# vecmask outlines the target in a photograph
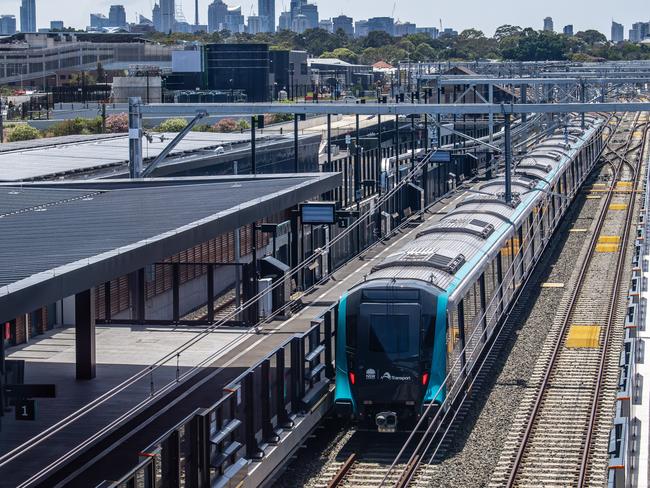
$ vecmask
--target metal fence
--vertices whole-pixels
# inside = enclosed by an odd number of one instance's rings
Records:
[[[321,315],[307,332],[290,339],[240,376],[217,394],[220,398],[210,407],[196,410],[141,452],[139,464],[117,481],[105,481],[99,487],[136,488],[180,487],[199,488],[211,486],[235,486],[247,476],[253,460],[262,460],[266,454],[263,446],[276,445],[283,434],[294,428],[297,415],[307,412],[330,390],[330,380],[334,378],[333,348],[336,331],[336,306]]]

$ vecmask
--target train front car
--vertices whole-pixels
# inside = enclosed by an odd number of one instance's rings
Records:
[[[603,146],[603,122],[587,117],[584,129],[580,120],[572,119],[567,126],[540,138],[514,165],[511,201],[506,202],[504,196],[505,179],[503,174],[476,182],[472,190],[458,196],[455,203],[439,219],[432,219],[411,239],[375,266],[362,282],[345,294],[340,301],[337,322],[335,403],[339,412],[351,416],[362,424],[386,432],[407,429],[433,404],[448,408],[479,367],[483,350],[494,337],[498,328],[533,269],[558,224],[598,159]]]
[[[444,292],[425,283],[413,280],[388,279],[367,281],[355,287],[342,297],[338,311],[336,381],[336,405],[340,413],[353,416],[362,426],[388,432],[413,427],[425,405],[433,401],[436,395],[442,400],[441,386],[445,376],[446,312]]]

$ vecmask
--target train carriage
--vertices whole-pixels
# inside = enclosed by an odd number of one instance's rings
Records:
[[[540,141],[516,163],[512,180],[513,200],[507,204],[503,195],[505,184],[503,175],[476,185],[441,219],[424,227],[414,239],[373,268],[363,281],[344,294],[339,302],[336,355],[336,406],[338,411],[363,422],[374,424],[381,431],[394,431],[400,426],[407,427],[417,420],[431,403],[440,405],[464,383],[458,379],[472,375],[484,344],[490,340],[545,247],[547,242],[603,150],[603,120],[587,118],[585,129],[575,122]]]

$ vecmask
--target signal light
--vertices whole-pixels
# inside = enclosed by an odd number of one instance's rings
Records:
[[[351,384],[354,385],[355,383],[356,378],[354,373],[352,372],[350,372],[349,375]]]
[[[429,374],[428,372],[424,372],[422,376],[422,385],[425,386],[428,384]]]

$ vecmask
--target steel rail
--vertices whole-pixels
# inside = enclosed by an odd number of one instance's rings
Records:
[[[634,214],[634,202],[636,195],[633,191],[630,195],[627,211],[623,238],[620,251],[617,260],[617,271],[615,277],[612,299],[608,313],[606,333],[604,340],[604,345],[599,364],[596,388],[592,402],[591,410],[587,434],[585,441],[578,483],[578,488],[584,488],[586,480],[593,434],[598,418],[598,410],[603,384],[603,379],[605,371],[611,333],[616,316],[618,297],[621,288],[624,268],[627,257],[626,248],[632,226],[632,222]],[[639,184],[642,163],[648,134],[648,127],[646,123],[643,133],[643,141],[641,145],[634,176],[634,188]]]
[[[562,325],[558,338],[554,346],[549,364],[546,370],[536,398],[533,409],[530,415],[511,470],[506,487],[510,488],[514,486],[530,439],[551,378],[555,368],[564,339],[569,328],[570,319],[578,301],[579,293],[574,293],[571,298]],[[581,266],[577,281],[576,289],[579,290],[583,285],[590,265],[595,254],[595,249],[607,216],[609,212],[609,205],[614,195],[615,185],[612,185],[607,193],[605,203],[602,207],[598,217],[596,230],[593,234],[589,243],[589,251]],[[615,170],[615,175],[612,181],[616,181],[623,166],[623,160]],[[631,130],[627,146],[629,147],[634,136]],[[617,126],[617,130],[622,124],[623,116]],[[618,132],[614,131],[612,135]],[[637,113],[635,121],[638,117]]]
[[[357,455],[358,454],[354,453],[349,456],[345,462],[326,487],[329,488],[335,488],[339,486],[345,478],[348,473],[351,469],[354,464],[357,460]]]

